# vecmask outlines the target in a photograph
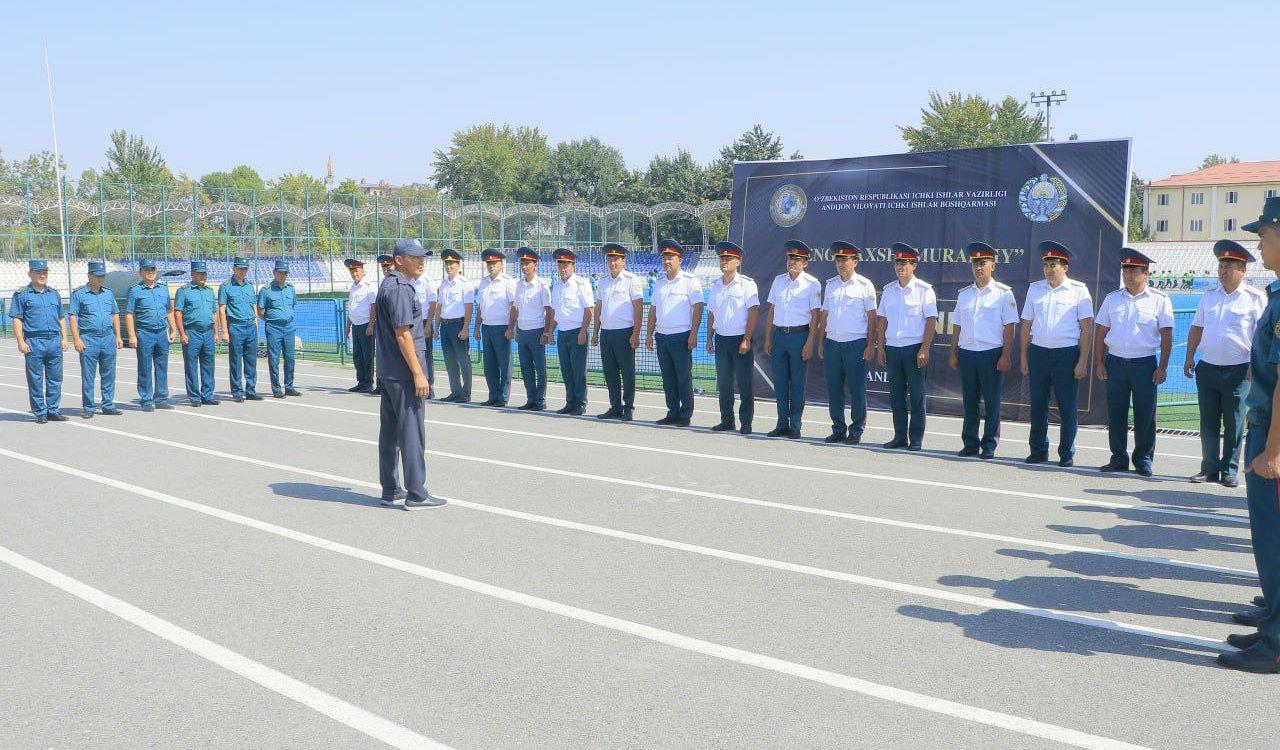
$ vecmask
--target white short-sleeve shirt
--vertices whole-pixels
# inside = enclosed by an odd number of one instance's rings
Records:
[[[1105,297],[1095,318],[1096,324],[1109,327],[1104,340],[1109,354],[1124,358],[1135,358],[1152,356],[1157,353],[1161,341],[1160,330],[1173,327],[1174,320],[1171,302],[1167,295],[1148,286],[1137,295],[1132,295],[1124,288],[1112,292]]]
[[[692,327],[692,306],[703,303],[703,291],[701,283],[693,274],[680,270],[674,279],[669,279],[665,273],[660,275],[655,284],[651,303],[656,311],[656,324],[655,333],[668,334],[688,332]]]
[[[1018,323],[1019,316],[1013,291],[1008,285],[993,280],[980,290],[974,283],[962,289],[957,296],[957,303],[952,321],[960,328],[958,346],[968,351],[985,351],[1002,347],[1004,342],[1004,329],[1006,325]]]
[[[578,330],[582,325],[584,309],[594,308],[594,294],[589,280],[574,273],[569,279],[555,284],[552,289],[552,305],[557,326],[562,331]]]
[[[816,277],[803,272],[793,280],[788,272],[776,276],[770,287],[767,300],[774,308],[772,322],[774,326],[787,327],[809,325],[812,317],[812,311],[822,307],[821,284]]]
[[[487,276],[479,282],[475,295],[482,325],[509,325],[509,319],[511,307],[515,300],[516,280],[508,276],[500,276],[496,279]]]
[[[1250,363],[1251,343],[1258,322],[1266,306],[1267,298],[1264,290],[1243,283],[1233,292],[1228,295],[1220,286],[1202,295],[1192,325],[1204,329],[1198,351],[1201,360],[1213,365],[1228,366]]]
[[[886,319],[885,346],[909,346],[922,343],[927,319],[938,317],[936,296],[931,285],[914,276],[911,281],[904,287],[895,279],[882,288],[880,305],[876,316]]]
[[[352,284],[349,291],[347,306],[347,317],[352,325],[368,325],[378,290],[378,285],[366,276],[361,282]]]
[[[517,309],[517,327],[523,330],[544,329],[546,321],[546,308],[551,306],[551,285],[541,277],[536,276],[531,283],[521,276],[516,285],[515,302]]]
[[[854,272],[846,283],[838,275],[827,280],[822,305],[826,317],[825,338],[835,342],[850,342],[868,337],[867,313],[877,310],[876,291],[871,280]]]
[[[431,304],[437,301],[436,283],[424,276],[420,276],[410,282],[415,290],[415,295],[419,303],[424,320],[430,322],[430,308]]]
[[[464,318],[465,312],[464,304],[474,303],[474,287],[471,281],[459,274],[456,278],[451,279],[446,275],[441,281],[437,290],[437,294],[440,306],[440,317],[444,319]]]
[[[598,295],[601,306],[600,315],[600,325],[603,330],[632,329],[636,323],[633,301],[643,299],[644,291],[644,283],[639,277],[623,269],[616,278],[607,273],[599,280]]]
[[[1056,287],[1051,287],[1047,280],[1042,279],[1030,284],[1021,315],[1022,320],[1031,321],[1031,344],[1044,348],[1064,348],[1078,345],[1080,337],[1080,322],[1093,318],[1092,299],[1087,287],[1081,282],[1068,278]]]
[[[758,286],[754,280],[738,272],[731,282],[726,285],[722,277],[710,282],[709,300],[708,305],[710,313],[714,315],[714,333],[724,336],[736,336],[745,334],[750,309],[759,306]]]

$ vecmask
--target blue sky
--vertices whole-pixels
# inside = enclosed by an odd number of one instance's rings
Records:
[[[755,121],[782,136],[786,148],[816,158],[904,151],[897,124],[916,124],[930,90],[1025,97],[1033,90],[1067,88],[1070,100],[1055,112],[1055,135],[1077,132],[1083,138],[1134,137],[1134,167],[1145,179],[1193,169],[1209,151],[1236,155],[1245,160],[1280,159],[1277,44],[1260,33],[1280,34],[1280,2],[929,2],[755,2],[333,3],[321,2],[130,4],[65,1],[49,5],[25,3],[6,9],[6,43],[0,46],[0,150],[10,159],[49,147],[50,133],[40,43],[47,39],[54,68],[61,147],[74,173],[101,165],[109,131],[123,126],[161,148],[171,167],[194,176],[248,162],[268,177],[301,169],[321,177],[330,154],[338,176],[402,183],[429,179],[433,150],[446,146],[453,130],[486,121],[536,125],[555,141],[594,135],[619,148],[632,167],[683,146],[704,162]]]

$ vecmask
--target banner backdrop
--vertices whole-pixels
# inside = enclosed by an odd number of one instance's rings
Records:
[[[879,288],[895,279],[888,247],[894,242],[907,242],[922,252],[916,275],[935,286],[940,316],[926,377],[930,412],[961,413],[959,376],[948,365],[952,313],[958,291],[973,281],[964,246],[980,239],[998,250],[996,278],[1013,288],[1021,312],[1029,283],[1044,278],[1036,246],[1048,238],[1064,243],[1075,255],[1068,275],[1088,285],[1096,307],[1104,295],[1120,286],[1118,252],[1124,241],[1129,178],[1130,140],[1088,142],[1079,141],[825,160],[749,162],[735,164],[729,237],[746,249],[743,271],[759,283],[763,314],[768,308],[765,298],[776,275],[785,273],[784,241],[799,238],[815,251],[808,272],[824,283],[836,273],[828,245],[839,238],[852,242],[864,251],[857,270]],[[1004,415],[1009,418],[1028,418],[1027,388],[1016,359],[1004,382]],[[1095,380],[1091,377],[1080,385],[1079,416],[1082,423],[1105,423],[1105,391]],[[772,397],[772,369],[762,350],[763,326],[756,334],[757,392]],[[887,409],[887,380],[884,370],[873,362],[868,375],[868,402]],[[827,397],[822,368],[815,355],[808,369],[807,400],[826,403]]]

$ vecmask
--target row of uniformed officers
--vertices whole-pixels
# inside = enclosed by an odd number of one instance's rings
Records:
[[[642,344],[657,354],[668,412],[656,423],[686,427],[693,413],[692,355],[706,313],[707,351],[715,354],[721,420],[711,430],[752,433],[754,417],[752,341],[759,325],[777,399],[777,422],[769,437],[800,437],[807,367],[816,354],[825,371],[832,431],[825,441],[859,444],[866,426],[866,370],[873,361],[886,370],[895,435],[883,447],[921,450],[925,429],[925,376],[939,313],[933,287],[915,275],[920,253],[903,242],[891,246],[896,278],[879,291],[856,271],[861,250],[841,240],[829,247],[838,273],[824,284],[806,272],[812,250],[798,239],[786,243],[787,271],[773,279],[763,322],[757,282],[739,272],[744,250],[732,241],[716,245],[722,274],[705,294],[699,278],[681,269],[682,245],[667,239],[660,244],[662,265],[645,321],[642,279],[626,270],[627,248],[610,242],[602,247],[609,268],[596,289],[575,271],[576,254],[567,248],[554,251],[559,285],[537,276],[539,253],[528,247],[518,249],[519,277],[505,275],[505,256],[496,249],[482,252],[487,275],[476,284],[460,273],[462,254],[452,249],[441,252],[444,274],[439,286],[415,279],[430,343],[433,329],[443,346],[452,402],[471,402],[470,337],[481,342],[488,395],[482,406],[505,406],[509,401],[512,368],[510,342],[515,341],[527,398],[521,410],[546,409],[545,346],[555,342],[567,395],[561,414],[585,414],[587,347],[599,347],[610,407],[597,418],[630,421],[634,414],[635,352]],[[1045,279],[1032,283],[1020,313],[1011,288],[995,279],[997,252],[983,241],[966,246],[975,282],[959,291],[947,364],[959,371],[964,409],[961,456],[994,457],[999,435],[1002,379],[1015,365],[1029,381],[1031,420],[1029,464],[1049,461],[1049,402],[1056,401],[1061,417],[1058,465],[1074,465],[1078,387],[1093,357],[1095,370],[1107,383],[1111,459],[1101,470],[1151,474],[1155,437],[1156,391],[1168,374],[1174,313],[1168,296],[1147,285],[1151,259],[1125,247],[1119,257],[1124,286],[1105,297],[1096,314],[1087,286],[1069,277],[1071,253],[1061,242],[1045,241],[1039,247]],[[1237,486],[1249,341],[1262,307],[1262,292],[1242,283],[1251,254],[1236,242],[1222,241],[1215,246],[1222,286],[1204,297],[1192,327],[1186,369],[1201,391],[1204,461],[1194,480]],[[358,260],[347,260],[354,281],[349,303],[358,381],[352,391],[374,391],[371,300],[376,292]],[[1134,446],[1128,449],[1129,410],[1133,410]]]

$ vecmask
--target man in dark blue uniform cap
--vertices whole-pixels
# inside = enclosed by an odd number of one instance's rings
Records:
[[[65,324],[62,319],[61,298],[57,291],[47,286],[48,266],[46,260],[34,259],[29,261],[29,284],[14,293],[9,311],[19,351],[24,357],[30,404],[36,423],[43,424],[49,421],[67,421],[60,411],[63,352],[68,347]]]
[[[234,401],[262,400],[262,396],[256,394],[256,367],[258,352],[258,339],[255,307],[257,294],[252,283],[248,280],[249,262],[244,258],[235,256],[232,266],[232,278],[219,286],[218,294],[219,316],[224,338],[228,343],[230,388]]]
[[[214,292],[207,285],[207,266],[205,261],[197,260],[190,263],[192,281],[178,289],[174,301],[175,312],[174,319],[182,345],[186,395],[191,406],[217,405],[221,402],[214,395],[214,349],[217,338],[215,324],[218,305]]]
[[[268,349],[268,365],[273,394],[277,398],[302,395],[294,386],[295,356],[295,323],[296,289],[286,280],[290,269],[285,260],[277,260],[274,266],[272,283],[262,288],[258,294],[258,315],[264,320]],[[283,374],[280,366],[283,359]]]
[[[1277,380],[1280,373],[1280,278],[1267,287],[1268,303],[1256,328],[1252,344],[1250,370],[1252,382],[1248,397],[1248,430],[1245,449],[1246,482],[1252,544],[1262,592],[1260,606],[1232,616],[1237,623],[1257,627],[1257,633],[1229,635],[1228,642],[1242,651],[1218,655],[1218,664],[1243,671],[1274,674],[1280,671],[1280,485],[1280,420],[1275,419],[1277,408]],[[1241,228],[1259,234],[1258,252],[1265,267],[1280,277],[1280,201],[1279,197],[1267,199],[1260,219]]]
[[[101,414],[116,416],[123,414],[115,405],[114,398],[117,352],[123,345],[120,333],[119,307],[113,291],[105,286],[106,266],[103,261],[91,261],[88,265],[88,283],[72,292],[68,315],[68,321],[73,343],[79,355],[81,370],[82,404],[82,418],[92,418],[95,413],[95,383],[100,377],[101,389]]]
[[[159,282],[157,266],[154,260],[144,259],[139,261],[140,282],[129,289],[126,301],[126,320],[131,344],[137,351],[137,388],[142,411],[173,408],[168,399],[167,372],[170,344],[175,340],[172,303],[167,286]]]
[[[424,399],[430,395],[430,385],[425,372],[425,342],[423,314],[412,281],[422,275],[425,257],[429,255],[416,240],[403,239],[396,242],[392,270],[380,285],[376,303],[375,324],[377,368],[381,385],[380,427],[378,444],[381,503],[390,506],[403,491],[407,508],[445,505],[445,501],[429,494],[425,488],[424,421]],[[403,490],[400,486],[398,461],[403,469]]]

